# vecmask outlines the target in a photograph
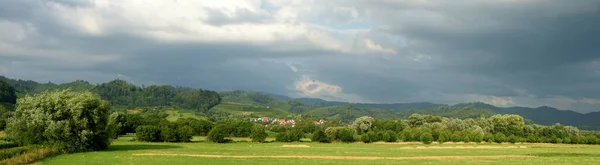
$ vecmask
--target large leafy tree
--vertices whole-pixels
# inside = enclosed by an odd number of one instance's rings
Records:
[[[110,143],[106,129],[108,118],[109,104],[105,101],[101,100],[99,96],[89,92],[77,93],[66,90],[61,91],[46,92],[33,96],[29,96],[19,99],[16,110],[13,117],[9,119],[7,130],[9,137],[17,143],[23,145],[39,144],[43,145],[52,146],[62,151],[69,152],[76,152],[98,150],[106,149]]]
[[[367,116],[363,116],[363,117],[358,118],[353,122],[352,127],[356,133],[360,135],[361,134],[366,133],[372,130],[372,124],[374,120],[372,117]]]

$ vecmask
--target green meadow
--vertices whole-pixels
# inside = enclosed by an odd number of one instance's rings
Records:
[[[152,143],[132,141],[132,137],[122,137],[112,143],[108,150],[82,153],[66,154],[46,158],[37,163],[62,165],[73,164],[173,164],[308,164],[468,164],[530,164],[534,165],[543,164],[600,164],[600,145],[544,144],[492,144],[488,143],[474,144],[450,143],[425,145],[416,143],[376,143],[372,144],[352,143],[315,143],[311,142],[283,143],[274,142],[270,143],[261,143],[243,142],[250,139],[233,139],[238,142],[223,144],[203,142],[204,137],[195,137],[196,142],[186,143]]]

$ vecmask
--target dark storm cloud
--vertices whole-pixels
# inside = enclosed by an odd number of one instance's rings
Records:
[[[312,5],[294,4],[282,7],[279,2],[268,3],[270,9],[257,11],[238,7],[231,11],[202,7],[205,15],[176,26],[179,17],[165,21],[160,18],[131,23],[138,18],[120,10],[112,11],[110,7],[99,7],[90,1],[65,0],[55,1],[42,1],[24,0],[20,1],[0,0],[0,30],[3,26],[20,27],[26,37],[0,38],[0,56],[0,73],[19,78],[61,82],[84,79],[94,82],[105,82],[118,77],[124,77],[137,84],[170,84],[215,89],[233,89],[256,90],[281,94],[299,93],[296,83],[304,81],[303,76],[314,78],[313,83],[306,88],[311,91],[319,89],[318,84],[333,88],[340,87],[344,92],[324,92],[314,96],[340,100],[360,99],[371,102],[403,102],[426,101],[441,103],[451,103],[475,101],[488,101],[497,97],[512,97],[514,105],[531,106],[549,105],[575,109],[581,112],[596,110],[600,100],[600,25],[600,0],[561,1],[555,0],[522,1],[498,0],[483,1],[469,0],[441,1],[382,1],[334,0]],[[195,41],[177,38],[171,39],[149,36],[145,32],[177,33],[193,35],[195,29],[209,29],[194,24],[200,22],[219,28],[229,28],[233,26],[269,24],[280,20],[294,27],[307,26],[307,29],[285,29],[283,34],[258,36],[256,40],[245,38],[253,32],[228,40],[211,39]],[[87,27],[88,20],[66,20],[57,13],[56,5],[66,10],[94,8],[99,11],[86,11],[92,21],[98,21],[101,34],[86,34],[79,26]],[[376,52],[364,51],[371,49],[396,53],[384,55]],[[375,46],[365,48],[366,39],[373,42]],[[300,38],[287,37],[299,32],[303,32]],[[242,33],[233,29],[231,35]],[[11,49],[1,44],[16,46]],[[274,24],[278,29],[287,27]],[[331,45],[336,49],[323,49]],[[341,41],[328,43],[316,41]],[[259,35],[262,29],[255,29]],[[359,32],[348,31],[354,28]]]

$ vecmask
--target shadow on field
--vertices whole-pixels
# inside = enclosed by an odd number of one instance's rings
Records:
[[[536,154],[532,154],[533,156],[546,157],[600,157],[600,154],[590,153],[538,153]]]
[[[122,151],[141,150],[149,150],[166,149],[181,148],[181,146],[167,145],[158,145],[140,144],[137,144],[133,145],[111,145],[107,151]]]

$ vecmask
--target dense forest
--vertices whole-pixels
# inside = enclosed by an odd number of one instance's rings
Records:
[[[19,92],[26,94],[35,94],[47,91],[66,89],[76,92],[90,91],[100,95],[102,99],[108,100],[113,106],[122,107],[127,107],[131,109],[138,107],[162,107],[166,106],[173,107],[177,107],[190,110],[205,111],[219,104],[222,99],[217,92],[206,90],[182,87],[176,87],[168,85],[153,85],[141,87],[128,83],[123,80],[115,80],[97,85],[93,85],[88,82],[80,80],[64,84],[44,83],[44,84],[29,80],[15,80],[0,76],[0,82],[5,82],[11,86]]]

